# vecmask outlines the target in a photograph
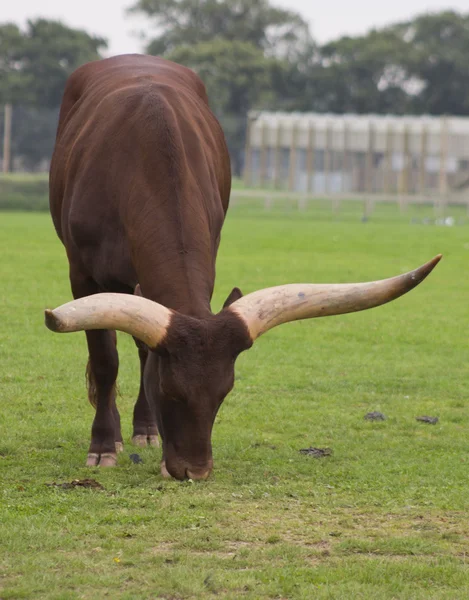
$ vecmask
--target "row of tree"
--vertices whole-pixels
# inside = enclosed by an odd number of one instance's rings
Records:
[[[21,30],[17,25],[9,23],[0,25],[0,105],[6,106],[13,105],[12,134],[11,152],[12,156],[20,159],[20,168],[34,169],[39,167],[50,158],[54,143],[59,107],[66,79],[73,70],[85,62],[101,58],[101,53],[107,46],[106,40],[91,35],[86,32],[70,28],[59,22],[38,19],[27,23],[26,30]],[[9,116],[10,110],[4,110],[0,122],[2,137],[5,129],[5,115]],[[8,140],[5,140],[4,149],[9,146]]]
[[[212,107],[222,122],[237,172],[241,168],[247,112],[252,109],[290,110],[328,112],[440,114],[469,115],[469,15],[448,11],[425,15],[356,37],[344,37],[321,46],[315,43],[307,24],[298,13],[274,7],[268,0],[139,0],[128,11],[145,15],[158,35],[148,40],[144,50],[148,53],[163,56],[191,67],[201,75],[208,89]],[[105,40],[66,27],[59,23],[40,20],[29,23],[26,32],[11,24],[0,26],[0,102],[11,102],[23,112],[21,119],[14,119],[14,152],[22,156],[30,168],[49,155],[55,130],[56,113],[65,79],[70,71],[83,62],[97,58],[106,48]]]

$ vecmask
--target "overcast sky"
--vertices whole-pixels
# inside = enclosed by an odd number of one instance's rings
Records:
[[[133,4],[135,0],[24,0],[1,0],[0,22],[12,21],[23,25],[28,18],[42,17],[61,20],[69,26],[86,29],[90,32],[107,38],[109,43],[108,55],[142,51],[143,44],[133,33],[143,29],[149,30],[147,19],[125,16],[125,9]],[[388,3],[374,0],[327,0],[318,4],[312,0],[276,0],[275,4],[289,8],[298,12],[310,23],[312,34],[317,41],[322,42],[347,34],[361,34],[371,28],[410,18],[419,13],[449,9],[469,11],[469,0],[392,0]]]

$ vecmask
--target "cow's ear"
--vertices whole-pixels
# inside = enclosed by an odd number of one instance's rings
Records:
[[[231,292],[225,302],[222,308],[226,308],[244,296],[239,288],[235,287]]]
[[[143,295],[141,291],[140,284],[137,284],[134,290],[134,295],[138,296],[143,297]]]

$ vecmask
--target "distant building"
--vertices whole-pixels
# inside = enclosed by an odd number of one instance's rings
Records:
[[[312,195],[355,195],[364,194],[393,195],[446,196],[450,194],[469,194],[465,189],[469,187],[469,118],[450,117],[365,115],[342,115],[302,113],[259,112],[250,113],[246,149],[245,178],[247,185],[255,187],[267,187],[306,193]]]

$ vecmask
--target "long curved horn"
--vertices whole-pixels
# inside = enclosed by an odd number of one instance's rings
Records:
[[[247,295],[238,300],[227,309],[236,313],[246,324],[253,341],[258,337],[275,326],[295,320],[334,315],[365,310],[391,301],[406,293],[423,281],[441,259],[441,254],[415,270],[399,276],[384,280],[365,283],[339,284],[289,284],[260,290]]]
[[[145,298],[128,294],[106,293],[100,293],[72,301],[53,310],[45,310],[45,324],[50,330],[60,333],[66,333],[86,330],[103,329],[117,330],[125,332],[139,339],[151,348],[155,348],[164,337],[169,325],[173,311],[157,303]]]

